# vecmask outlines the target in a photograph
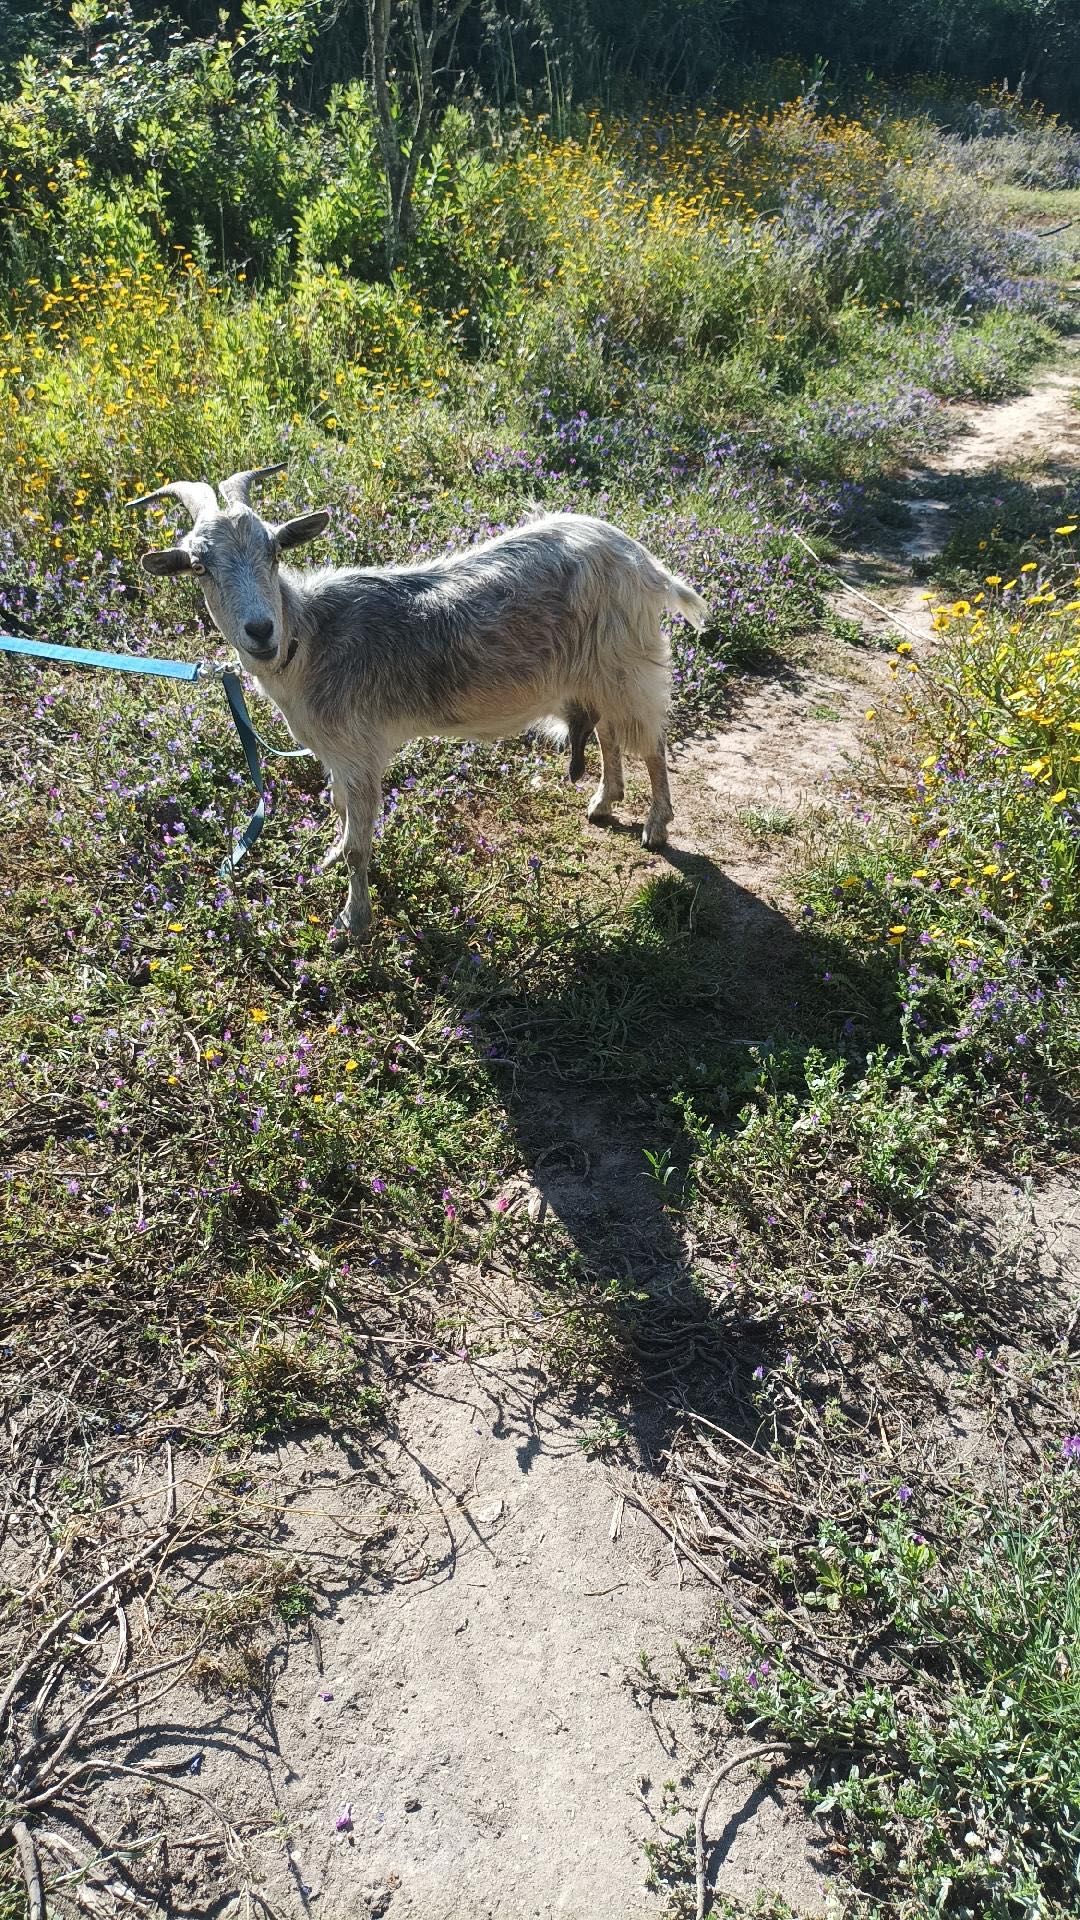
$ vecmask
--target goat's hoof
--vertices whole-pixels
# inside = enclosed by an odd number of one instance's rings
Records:
[[[661,848],[668,842],[668,823],[662,820],[656,821],[647,820],[644,826],[642,834],[642,844],[644,848],[653,850]]]
[[[335,923],[337,930],[345,934],[353,944],[362,944],[369,939],[372,929],[372,917],[370,913],[365,917],[351,917],[346,909],[338,917]]]
[[[613,818],[615,808],[623,798],[622,794],[609,794],[597,793],[587,809],[587,820],[593,824],[600,824]]]

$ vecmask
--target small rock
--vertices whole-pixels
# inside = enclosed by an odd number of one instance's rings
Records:
[[[408,1813],[412,1813],[421,1809],[421,1802],[420,1798],[414,1795],[406,1799],[404,1803],[404,1810]]]

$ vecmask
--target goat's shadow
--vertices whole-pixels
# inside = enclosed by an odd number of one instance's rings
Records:
[[[628,1375],[637,1380],[631,1416],[649,1453],[662,1448],[688,1395],[700,1397],[706,1348],[713,1403],[719,1387],[715,1334],[678,1218],[678,1201],[693,1145],[676,1103],[684,1095],[714,1124],[733,1125],[764,1065],[777,1056],[800,1056],[812,1045],[864,1055],[870,1041],[897,1024],[895,986],[886,967],[864,962],[732,879],[710,855],[681,848],[677,839],[655,856],[616,938],[607,930],[568,947],[574,963],[556,990],[490,961],[478,980],[465,953],[440,950],[446,980],[505,1113],[523,1175],[509,1186],[508,1207],[523,1219],[527,1276],[561,1308],[578,1285],[583,1300],[602,1300],[614,1330],[624,1341]],[[731,1352],[721,1368],[740,1402],[753,1366]]]
[[[732,1132],[760,1085],[799,1086],[802,1062],[812,1048],[859,1071],[874,1047],[902,1044],[901,985],[892,953],[858,949],[826,931],[810,909],[786,911],[735,880],[708,854],[679,847],[677,838],[644,868],[617,935],[608,927],[568,942],[565,978],[488,960],[478,978],[464,941],[440,946],[441,976],[503,1108],[522,1172],[508,1194],[519,1223],[522,1275],[562,1315],[574,1301],[596,1308],[615,1336],[594,1373],[617,1378],[623,1359],[629,1424],[645,1455],[660,1453],[691,1403],[752,1442],[759,1427],[752,1376],[785,1337],[778,1319],[771,1333],[718,1309],[678,1205],[696,1144],[685,1117],[688,1104],[706,1127]],[[920,1355],[947,1374],[954,1358],[947,1328],[927,1328]],[[862,1389],[854,1374],[847,1385],[856,1401]]]

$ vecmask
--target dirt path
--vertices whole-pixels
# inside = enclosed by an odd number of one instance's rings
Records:
[[[905,500],[912,522],[910,530],[899,540],[897,562],[878,570],[874,584],[884,589],[893,612],[919,632],[929,633],[925,586],[910,579],[911,569],[924,566],[942,551],[948,537],[957,481],[1000,473],[1049,482],[1075,476],[1080,469],[1080,410],[1072,403],[1080,388],[1080,373],[1074,364],[1042,373],[1027,393],[994,406],[970,406],[956,409],[956,433],[938,457],[909,476],[913,485]],[[888,626],[862,605],[857,616],[870,632],[880,632]],[[855,584],[866,585],[866,566],[855,564]],[[849,600],[842,610],[850,614],[855,610]]]
[[[662,1782],[693,1777],[695,1755],[638,1707],[625,1681],[640,1651],[702,1636],[711,1597],[647,1520],[617,1496],[609,1470],[583,1448],[583,1408],[549,1394],[529,1367],[497,1353],[478,1363],[434,1355],[398,1406],[396,1432],[372,1463],[357,1468],[331,1440],[288,1448],[257,1463],[282,1512],[282,1540],[316,1556],[338,1549],[350,1569],[317,1636],[292,1646],[270,1703],[222,1722],[218,1709],[183,1723],[183,1739],[206,1752],[201,1784],[236,1815],[258,1811],[276,1822],[238,1872],[275,1915],[357,1920],[387,1912],[396,1920],[548,1920],[646,1920],[659,1909],[646,1887],[642,1844],[656,1833]],[[723,888],[734,966],[760,964],[763,942],[790,940],[784,838],[815,809],[828,814],[846,763],[859,755],[864,710],[888,675],[882,651],[830,644],[823,659],[743,681],[733,721],[719,734],[687,740],[674,757],[679,821],[669,865],[699,862],[704,884]],[[1047,372],[1023,399],[963,413],[957,437],[941,459],[912,476],[913,525],[899,556],[859,571],[929,630],[913,569],[944,537],[948,484],[1016,458],[1080,467],[1080,414],[1070,407],[1078,376]],[[727,1842],[717,1888],[746,1898],[773,1888],[806,1916],[824,1911],[824,1884],[793,1784],[776,1793],[729,1779],[709,1818]],[[604,1207],[610,1233],[645,1234],[636,1148],[592,1137],[543,1179],[544,1200],[558,1210]],[[657,1470],[647,1410],[632,1422],[630,1478]],[[667,870],[660,858],[634,857],[642,873]],[[570,1114],[562,1136],[574,1143],[578,1122]]]
[[[676,752],[681,827],[692,817],[687,847],[723,851],[725,871],[753,889],[763,876],[767,888],[782,864],[769,850],[768,819],[747,847],[747,815],[800,816],[829,804],[829,791],[862,753],[865,710],[889,677],[883,653],[832,645],[821,660],[744,683],[733,722],[714,736],[695,736]],[[959,481],[1009,471],[1032,481],[1061,479],[1080,473],[1080,367],[1044,371],[1025,395],[999,404],[955,409],[955,430],[943,452],[907,474],[910,526],[881,554],[854,553],[839,563],[844,576],[895,615],[910,632],[928,642],[932,632],[924,570],[946,544]],[[837,592],[834,606],[883,647],[899,637],[890,621],[861,601]]]

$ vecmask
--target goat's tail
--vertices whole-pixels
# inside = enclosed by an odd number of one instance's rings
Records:
[[[679,614],[684,618],[699,632],[706,626],[708,614],[706,602],[692,587],[678,576],[666,574],[666,603],[668,611]]]

